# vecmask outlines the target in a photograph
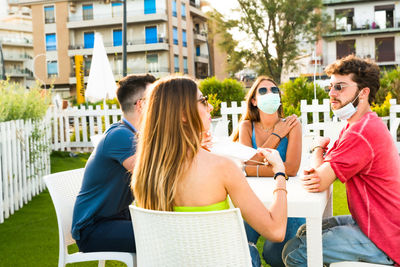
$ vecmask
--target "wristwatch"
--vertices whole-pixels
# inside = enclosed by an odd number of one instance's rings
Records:
[[[275,173],[274,177],[274,181],[277,177],[277,176],[281,175],[285,177],[285,180],[288,180],[288,176],[283,172],[279,172]]]

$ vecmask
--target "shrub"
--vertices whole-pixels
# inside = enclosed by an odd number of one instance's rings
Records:
[[[379,105],[383,104],[386,100],[386,98],[389,92],[390,92],[393,98],[397,100],[397,103],[400,103],[400,67],[397,67],[397,68],[391,71],[387,72],[385,72],[380,80],[380,88],[376,95],[375,103]]]
[[[314,97],[314,85],[312,82],[308,82],[306,77],[299,77],[293,81],[289,81],[281,85],[282,91],[282,101],[285,116],[295,114],[300,117],[300,100],[306,99],[309,104],[311,104],[311,102]],[[316,95],[317,99],[321,102],[325,98],[329,98],[329,95],[317,84],[316,91]]]
[[[209,96],[210,104],[213,105],[214,110],[212,116],[220,116],[220,110],[219,110],[221,102],[228,102],[229,104],[233,101],[243,101],[246,93],[241,83],[233,79],[224,79],[222,82],[215,78],[216,77],[212,77],[204,80],[200,82],[199,87],[203,94]]]
[[[382,117],[385,116],[389,116],[390,110],[390,100],[392,97],[391,93],[389,91],[385,99],[385,100],[381,105],[377,104],[374,103],[371,108],[372,110],[372,111],[376,112],[378,116]]]
[[[47,109],[51,102],[51,95],[50,91],[41,89],[38,84],[34,87],[28,90],[27,90],[21,85],[17,83],[11,83],[7,80],[2,80],[0,83],[0,122],[12,120],[25,119],[23,120],[32,119],[39,119],[43,117],[46,113]]]

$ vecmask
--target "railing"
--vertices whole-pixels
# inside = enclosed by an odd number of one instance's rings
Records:
[[[41,177],[50,173],[50,155],[51,149],[50,145],[51,135],[50,122],[51,118],[49,112],[44,119],[36,122],[29,120],[25,121],[21,120],[4,122],[0,122],[0,224],[16,211],[38,194],[46,188]]]
[[[0,40],[2,43],[13,44],[27,44],[31,45],[33,44],[33,40],[25,37],[2,37]]]
[[[33,77],[33,72],[28,69],[20,69],[6,68],[5,71],[6,75],[11,75],[9,76],[18,75],[26,75],[30,77]]]
[[[55,18],[53,17],[51,18],[45,18],[45,24],[50,24],[55,23]]]
[[[161,43],[168,43],[168,39],[167,38],[159,37],[157,39],[147,40],[145,39],[141,39],[127,40],[127,46],[140,45],[146,44]],[[85,48],[85,45],[83,44],[70,44],[68,48],[71,50],[82,49],[93,49],[91,48]],[[121,45],[115,46],[113,42],[105,42],[104,45],[104,47],[122,47]],[[153,42],[148,42],[151,41]]]
[[[113,18],[122,18],[123,14],[122,12],[112,12],[110,9],[110,12],[106,13],[96,13],[89,15],[82,15],[84,14],[76,15],[72,15],[68,17],[68,22],[72,22],[88,20],[101,20]],[[134,9],[128,9],[127,12],[127,18],[134,16],[140,15],[161,14],[166,14],[166,9],[160,9],[150,10],[151,11],[146,13],[144,12],[149,10],[144,10],[145,9],[137,10],[139,9],[132,10]]]
[[[5,53],[4,56],[4,60],[19,60],[32,59],[32,56],[31,56],[27,54],[23,54],[9,53]]]
[[[127,70],[128,74],[132,74],[151,73],[169,73],[169,67],[150,67],[144,68],[130,67],[128,66]],[[116,75],[121,75],[122,77],[122,69],[120,70],[113,70],[113,74]],[[89,69],[85,69],[84,72],[84,76],[89,76],[90,72],[90,70]],[[70,77],[73,78],[76,76],[75,72],[70,72]]]

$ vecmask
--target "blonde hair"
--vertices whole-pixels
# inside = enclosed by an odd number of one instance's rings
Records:
[[[185,175],[200,147],[203,128],[202,122],[197,107],[198,89],[196,84],[192,79],[184,77],[167,77],[156,82],[153,88],[148,94],[141,127],[138,147],[137,158],[133,174],[132,187],[137,205],[143,208],[164,211],[172,211],[178,184]]]
[[[260,120],[260,114],[257,106],[252,105],[252,99],[255,98],[257,90],[258,87],[261,82],[266,80],[272,82],[275,86],[279,87],[278,86],[275,81],[271,78],[267,76],[259,76],[253,84],[246,96],[246,104],[247,106],[245,114],[241,116],[239,123],[245,120],[249,120],[252,122],[259,122]],[[239,140],[239,127],[237,127],[232,134],[232,140],[235,142]],[[278,116],[282,118],[283,117],[283,113],[282,104],[278,109]],[[281,93],[279,90],[279,94],[281,98]]]

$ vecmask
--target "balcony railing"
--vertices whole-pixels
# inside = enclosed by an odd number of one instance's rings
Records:
[[[53,17],[51,18],[45,18],[45,24],[48,24],[55,23],[55,18]]]
[[[26,75],[30,77],[33,77],[33,72],[26,68],[25,69],[11,68],[6,68],[5,71],[6,75],[10,76],[19,75]]]
[[[101,14],[96,13],[88,15],[70,15],[68,18],[68,22],[84,21],[91,20],[100,20],[114,18],[122,18],[123,14],[122,12],[112,12],[110,9],[110,12],[106,13],[99,13]],[[127,16],[128,18],[134,16],[140,15],[161,14],[166,14],[166,9],[157,9],[152,13],[148,13],[146,14],[144,9],[140,10],[134,9],[136,10],[127,10]]]
[[[169,67],[161,67],[153,68],[147,67],[149,68],[145,68],[129,67],[128,65],[128,74],[133,74],[148,73],[146,72],[153,73],[169,73]],[[122,75],[122,68],[120,71],[116,70],[113,70],[113,74],[116,75]],[[84,76],[89,76],[89,71],[90,70],[86,69],[84,71]],[[70,78],[75,78],[75,72],[71,72],[70,74]]]
[[[4,53],[4,60],[23,60],[32,59],[32,56],[31,56],[27,54],[23,54],[9,53]]]
[[[197,8],[200,8],[200,4],[199,3],[195,3],[197,2],[193,0],[190,0],[190,5]]]
[[[166,38],[158,37],[157,40],[149,40],[152,42],[146,42],[146,39],[141,39],[127,40],[127,46],[140,45],[146,44],[163,43],[168,43],[168,39]],[[69,46],[69,50],[84,49],[84,44],[72,44],[70,45]],[[114,43],[112,42],[105,42],[104,45],[104,47],[123,47],[120,45],[114,45]]]
[[[25,37],[0,37],[0,42],[4,43],[13,44],[28,44],[32,45],[33,43],[32,39],[29,39]]]

